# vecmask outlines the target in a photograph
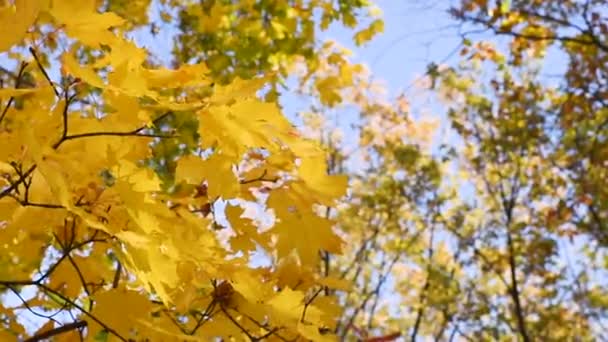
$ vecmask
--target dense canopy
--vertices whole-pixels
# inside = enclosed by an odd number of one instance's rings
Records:
[[[405,340],[591,341],[608,339],[608,192],[604,185],[608,175],[608,21],[606,0],[457,0],[446,9],[462,41],[455,62],[432,61],[416,83],[419,93],[432,99],[432,105],[400,92],[387,92],[368,65],[357,63],[340,42],[323,39],[323,32],[339,26],[348,31],[355,46],[364,45],[385,30],[380,7],[367,0],[78,0],[0,0],[0,341],[382,341]],[[292,114],[287,98],[294,95],[306,100],[306,110]],[[349,128],[338,119],[349,116]],[[445,130],[451,139],[438,139]],[[550,66],[559,58],[562,68]]]

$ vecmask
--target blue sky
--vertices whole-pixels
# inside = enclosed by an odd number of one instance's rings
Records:
[[[376,4],[382,10],[385,23],[384,33],[378,35],[372,40],[363,46],[357,48],[352,39],[353,31],[343,27],[339,24],[335,24],[326,31],[320,33],[319,37],[321,41],[328,39],[334,40],[353,52],[352,61],[365,64],[369,67],[375,79],[383,81],[386,85],[390,96],[394,96],[405,90],[413,91],[412,83],[423,74],[428,64],[432,61],[439,61],[450,62],[444,59],[453,52],[460,42],[460,38],[446,11],[450,2],[449,0],[424,2],[427,6],[420,6],[421,1],[407,0],[376,0]],[[308,104],[299,102],[296,98],[288,94],[282,98],[282,102],[288,115],[301,110],[306,110]]]
[[[382,10],[385,23],[385,31],[363,47],[356,47],[351,39],[353,33],[347,29],[335,26],[328,31],[323,33],[321,37],[335,39],[355,52],[355,61],[366,63],[371,69],[375,77],[384,80],[393,92],[409,88],[412,82],[424,71],[429,62],[442,60],[456,48],[460,41],[453,22],[449,17],[446,11],[451,1],[422,1],[404,0],[400,1],[390,0],[379,0],[375,2]]]

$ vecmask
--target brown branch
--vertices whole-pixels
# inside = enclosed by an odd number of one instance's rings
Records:
[[[561,36],[556,34],[546,35],[538,35],[526,34],[510,30],[506,30],[496,27],[489,22],[477,17],[463,15],[458,13],[457,18],[467,21],[482,25],[492,31],[497,35],[507,35],[512,37],[534,41],[555,41],[564,43],[566,42],[578,44],[587,46],[592,45],[596,46],[603,51],[608,52],[608,46],[603,44],[589,32],[585,32],[590,38],[590,40],[583,39],[566,36]]]
[[[74,97],[69,97],[66,89],[64,93],[65,106],[62,113],[63,121],[63,128],[62,137],[53,145],[53,149],[57,149],[61,145],[65,139],[67,135],[68,125],[68,108],[70,104]],[[17,189],[20,184],[26,181],[27,177],[36,169],[37,165],[33,164],[27,171],[21,175],[18,180],[0,193],[0,199],[8,195],[13,191]],[[4,116],[4,112],[1,118],[0,116],[0,122]],[[9,99],[9,104],[11,102]],[[5,111],[7,110],[5,107]]]
[[[525,320],[525,314],[521,303],[519,285],[517,277],[517,265],[515,255],[515,251],[511,229],[512,225],[513,211],[515,207],[520,187],[518,179],[520,173],[521,165],[517,162],[516,172],[510,179],[511,188],[508,195],[505,191],[501,180],[499,192],[505,217],[505,224],[507,243],[511,285],[510,292],[515,308],[515,313],[519,332],[524,342],[529,342],[530,340],[527,330]],[[499,172],[500,180],[504,179],[504,176]]]
[[[64,93],[65,106],[62,113],[63,126],[62,137],[51,148],[56,149],[64,142],[67,135],[68,125],[68,111],[69,105],[74,98],[74,96],[69,98],[67,88]],[[28,176],[36,169],[37,165],[33,164],[27,171],[21,175],[18,180],[0,193],[0,199],[8,195],[18,187],[21,183],[25,182]],[[0,118],[0,123],[5,113],[13,99],[12,96],[5,110]],[[22,68],[25,68],[22,63]],[[19,71],[22,73],[22,70]]]
[[[304,323],[306,314],[308,308],[320,293],[323,291],[324,287],[320,287],[304,304],[304,306],[300,320],[300,322]]]
[[[32,283],[28,285],[32,285],[40,283],[52,273],[58,266],[61,262],[67,258],[67,254],[63,253],[61,257],[51,266],[50,266],[48,270],[35,280],[30,282]],[[92,237],[86,240],[74,245],[70,248],[70,252],[78,249],[90,243],[99,242],[107,242],[107,240],[103,238],[96,238],[96,233],[99,231],[96,231]],[[28,281],[20,281],[24,283]],[[0,284],[2,284],[1,280]]]
[[[85,138],[103,136],[141,137],[162,138],[174,138],[178,136],[174,134],[165,135],[161,134],[145,133],[140,133],[149,127],[145,125],[138,128],[134,129],[130,131],[122,132],[105,131],[99,132],[91,132],[69,135],[67,134],[67,125],[65,128],[64,132],[66,132],[65,134],[56,145],[59,146],[65,141],[77,139],[81,138]],[[152,124],[156,124],[161,121],[166,117],[172,113],[170,112],[166,112],[158,117],[152,121]],[[66,118],[64,122],[67,122],[67,118]]]
[[[416,319],[414,325],[411,335],[411,341],[415,342],[417,338],[418,332],[420,328],[424,314],[425,308],[424,306],[427,300],[427,295],[431,284],[431,280],[432,262],[434,251],[434,226],[432,226],[430,234],[428,252],[428,256],[427,273],[424,285],[420,294],[419,301],[420,306],[418,310],[416,315]]]
[[[354,322],[356,318],[359,314],[367,305],[367,304],[372,297],[380,295],[380,291],[391,272],[393,267],[398,260],[401,256],[401,253],[396,253],[386,269],[379,277],[376,285],[373,290],[368,292],[363,300],[350,316],[341,335],[341,340],[345,340],[347,334],[350,329],[354,326]],[[383,264],[387,261],[383,260]],[[384,268],[382,264],[381,269]]]
[[[160,312],[163,312],[165,315],[183,334],[188,334],[188,332],[181,322],[179,322],[171,313],[168,309],[165,309]]]
[[[520,293],[518,285],[518,281],[516,273],[516,264],[514,252],[514,248],[510,229],[507,233],[507,242],[509,251],[509,255],[508,260],[509,260],[510,270],[511,284],[512,284],[510,293],[514,302],[517,321],[519,333],[520,333],[524,342],[529,342],[530,340],[527,331],[525,321],[524,314],[522,306],[520,299]]]
[[[187,334],[191,335],[194,335],[200,327],[206,323],[212,317],[214,312],[213,311],[215,308],[217,302],[213,299],[208,305],[203,313],[197,312],[199,315],[199,319],[198,317],[195,327]]]
[[[18,180],[10,185],[10,186],[1,192],[0,193],[0,199],[9,195],[12,191],[16,190],[19,185],[26,180],[27,177],[35,170],[36,166],[37,165],[33,165],[21,176],[20,176]]]
[[[65,207],[61,205],[57,204],[47,203],[43,203],[29,202],[31,201],[25,199],[21,199],[15,195],[9,194],[9,197],[13,198],[16,201],[22,206],[27,206],[44,208],[51,209],[64,209]]]
[[[220,308],[226,317],[248,337],[250,341],[258,341],[259,339],[251,334],[248,330],[243,327],[234,317],[233,318],[221,304]]]
[[[375,240],[378,235],[380,231],[379,225],[375,225],[373,233],[362,241],[353,259],[345,269],[340,273],[340,278],[345,278],[348,274],[359,262],[364,253],[370,249],[366,248],[369,243]],[[372,219],[368,220],[368,225],[371,225],[371,220]]]
[[[69,106],[76,95],[75,95],[71,97],[69,95],[69,88],[64,89],[64,107],[62,113],[62,134],[61,138],[56,144],[55,148],[59,147],[59,146],[66,138],[68,134],[68,114]]]
[[[330,253],[327,251],[319,251],[323,265],[323,269],[324,275],[325,277],[329,277],[330,273],[330,269],[331,257]],[[329,219],[331,214],[331,207],[327,206],[329,207],[326,207],[325,216],[326,219]],[[331,292],[329,288],[326,285],[324,291],[326,296],[330,296]]]
[[[114,289],[118,287],[122,270],[122,264],[117,259],[117,265],[116,269],[112,283],[112,288],[114,288]]]
[[[59,323],[56,319],[52,318],[55,316],[60,312],[64,310],[66,306],[67,305],[62,305],[62,306],[59,310],[52,314],[48,315],[42,314],[36,311],[28,304],[27,300],[23,298],[21,294],[12,286],[7,286],[8,289],[21,301],[23,305],[29,312],[35,316],[53,321],[57,323]]]
[[[175,135],[149,134],[141,133],[137,133],[138,129],[133,131],[123,132],[113,132],[109,131],[105,132],[90,132],[71,135],[65,137],[64,141],[73,140],[73,139],[93,137],[106,136],[119,136],[126,137],[124,136],[139,137],[164,138],[171,138],[178,137]]]
[[[61,326],[41,333],[37,335],[30,337],[23,342],[36,342],[44,340],[60,334],[75,330],[81,329],[87,327],[87,321],[78,321],[67,324]]]
[[[279,327],[270,328],[267,324],[263,324],[256,320],[252,317],[239,311],[235,309],[233,310],[237,312],[241,315],[248,319],[257,326],[263,329],[267,330],[269,331],[257,339],[262,340],[274,334],[276,337],[283,341],[287,341],[287,339],[286,339],[277,333],[277,332],[283,328]]]
[[[22,62],[16,78],[15,84],[15,88],[19,88],[21,84],[23,78],[23,74],[28,64],[29,63],[23,62]],[[14,101],[14,97],[12,96],[11,96],[8,101],[2,112],[2,114],[0,114],[0,123],[2,122],[10,107]]]
[[[63,111],[63,129],[62,138],[57,141],[51,148],[55,149],[59,148],[65,141],[72,140],[79,138],[82,138],[98,136],[121,136],[154,137],[164,138],[175,137],[174,135],[168,136],[149,134],[137,134],[148,127],[143,126],[129,132],[92,132],[72,135],[68,135],[68,119],[67,117],[69,105],[74,98],[74,96],[69,97],[65,91],[65,107]],[[13,183],[7,188],[0,192],[0,199],[7,196],[12,192],[17,189],[18,186],[25,181],[28,176],[32,174],[38,165],[34,164],[22,175],[21,175],[17,181]],[[155,119],[152,123],[156,123],[160,121],[170,114],[172,112],[167,112]]]
[[[70,263],[74,268],[76,272],[84,290],[88,297],[91,297],[91,294],[87,286],[87,283],[79,267],[74,260],[70,254],[72,252],[70,251],[66,253],[68,259]]]
[[[30,280],[0,280],[0,285],[10,289],[11,286],[23,286],[36,285],[39,283],[38,282]]]
[[[450,312],[449,304],[445,303],[443,306],[442,314],[444,318],[438,331],[435,337],[436,342],[443,340],[443,335],[448,326],[453,320],[455,318],[456,312]],[[457,267],[455,264],[451,269],[449,279],[450,282],[454,281],[454,278]],[[454,260],[458,262],[461,251],[460,246],[454,253],[453,261]]]
[[[55,87],[55,85],[51,79],[50,78],[47,72],[40,61],[38,56],[36,52],[33,47],[29,47],[29,52],[31,53],[35,60],[39,69],[40,69],[43,75],[49,84],[53,89],[54,92],[57,97],[59,97],[59,93]]]
[[[18,77],[19,76],[15,74],[11,71],[1,66],[0,67],[0,73],[2,73],[10,77],[11,78],[16,81]]]
[[[495,264],[479,249],[471,244],[470,241],[471,239],[466,238],[456,230],[452,228],[447,228],[448,231],[456,236],[457,238],[466,243],[468,243],[472,250],[474,255],[492,271],[493,271],[506,288],[510,288],[509,282],[507,281],[499,270],[497,270]]]
[[[608,52],[608,45],[604,44],[599,37],[595,34],[593,30],[594,26],[588,16],[589,11],[589,7],[590,1],[586,1],[583,7],[582,17],[587,27],[587,30],[583,30],[582,32],[590,37],[593,43],[599,48],[605,52]]]
[[[276,182],[280,179],[278,177],[270,178],[263,178],[266,176],[267,172],[267,170],[265,169],[262,174],[258,177],[252,179],[246,180],[242,180],[241,179],[240,184],[247,184],[257,182],[267,181],[268,182]]]

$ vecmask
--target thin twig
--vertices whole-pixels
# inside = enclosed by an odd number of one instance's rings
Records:
[[[18,89],[20,85],[22,80],[24,71],[28,64],[29,63],[23,62],[22,62],[16,78],[15,84],[15,88]],[[14,101],[14,97],[12,96],[11,96],[8,101],[2,112],[2,114],[0,114],[0,123],[2,122],[10,107]]]
[[[36,62],[38,67],[49,84],[52,88],[56,96],[59,97],[59,93],[55,87],[55,85],[51,79],[40,61],[39,57],[38,57],[36,52],[33,47],[29,47],[29,51],[32,55],[34,58]]]
[[[117,259],[117,265],[116,269],[112,283],[112,288],[116,289],[118,287],[120,279],[122,268],[122,264]]]
[[[22,206],[27,206],[44,208],[51,209],[64,209],[65,207],[61,205],[57,204],[47,203],[41,203],[31,202],[27,200],[23,200],[18,197],[15,195],[9,194],[9,197],[13,198],[16,201]]]
[[[258,341],[259,339],[251,334],[248,330],[243,327],[235,318],[231,316],[223,306],[219,306],[221,310],[227,318],[236,326],[248,337],[250,341]]]
[[[57,322],[58,324],[58,321],[53,318],[58,312],[62,311],[65,307],[65,305],[64,304],[60,310],[59,308],[59,311],[54,313],[50,315],[40,314],[42,313],[37,312],[28,304],[26,299],[24,299],[20,293],[15,288],[11,286],[7,286],[7,288],[13,292],[23,304],[28,311],[32,314],[38,317],[51,320]]]
[[[104,329],[119,339],[124,342],[129,342],[129,341],[113,329],[79,305],[63,295],[63,294],[54,290],[43,284],[31,284],[37,286],[46,292],[50,293],[73,306],[86,316],[90,318],[98,324]],[[50,297],[54,300],[56,299]]]
[[[75,139],[92,137],[107,136],[124,136],[139,137],[162,138],[174,138],[178,135],[170,135],[138,133],[136,129],[135,131],[121,132],[110,132],[112,131],[104,132],[90,132],[71,135],[65,137],[62,141],[66,141]]]
[[[270,182],[276,182],[280,179],[278,177],[268,178],[264,178],[267,174],[267,170],[265,169],[260,176],[252,179],[246,180],[242,180],[241,179],[240,184],[247,184],[257,182],[265,182],[263,181]]]

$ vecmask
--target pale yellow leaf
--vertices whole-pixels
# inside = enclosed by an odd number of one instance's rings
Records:
[[[25,36],[28,29],[35,21],[39,13],[41,1],[39,0],[15,0],[13,5],[9,2],[2,2],[7,5],[0,8],[0,52],[9,50],[12,46],[20,43]]]

